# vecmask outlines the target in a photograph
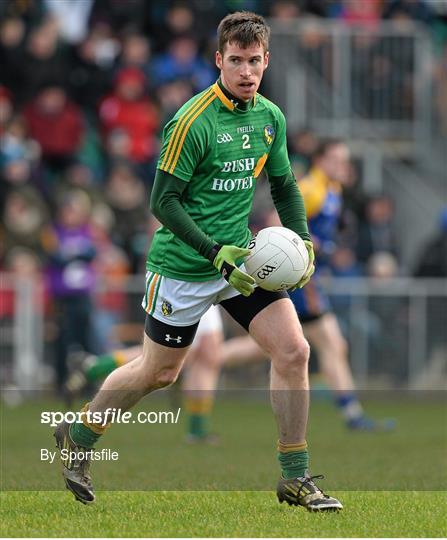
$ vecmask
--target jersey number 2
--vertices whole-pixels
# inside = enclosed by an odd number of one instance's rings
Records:
[[[244,149],[250,149],[251,147],[249,140],[249,135],[247,134],[243,134],[242,137],[243,142],[242,147]]]

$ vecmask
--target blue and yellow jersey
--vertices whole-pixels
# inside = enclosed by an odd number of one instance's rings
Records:
[[[319,272],[326,265],[335,246],[335,242],[342,203],[341,187],[339,183],[330,179],[321,169],[314,167],[310,171],[308,175],[298,182],[304,200],[309,228],[315,248],[316,258],[316,273],[309,283],[302,289],[297,289],[289,294],[302,323],[310,322],[318,318],[331,309],[329,300],[322,287]]]
[[[318,262],[323,263],[333,251],[342,204],[342,194],[341,187],[339,183],[330,179],[321,169],[315,167],[310,170],[309,174],[299,181],[299,187],[303,197],[309,226],[309,230],[312,236],[316,250],[316,257]]]

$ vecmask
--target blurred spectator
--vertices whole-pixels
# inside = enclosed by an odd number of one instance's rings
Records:
[[[427,3],[432,10],[435,17],[431,29],[433,33],[435,52],[438,56],[441,55],[444,48],[447,44],[447,1],[440,2],[437,0],[426,0]]]
[[[392,278],[397,277],[399,268],[397,260],[390,252],[384,252],[378,251],[371,255],[372,256],[368,259],[367,268],[368,277],[369,276],[377,280],[386,280]]]
[[[54,207],[57,208],[58,202],[63,199],[66,194],[71,192],[75,189],[79,189],[88,195],[93,210],[96,205],[104,204],[105,199],[102,185],[96,182],[93,172],[89,167],[80,162],[75,162],[66,168],[63,175],[59,177],[57,184],[51,189],[50,198]]]
[[[340,218],[337,236],[340,243],[351,248],[355,251],[358,242],[359,224],[360,217],[365,204],[365,196],[360,185],[358,171],[357,167],[351,162],[349,164],[347,173],[343,185],[343,203],[342,212]]]
[[[0,205],[5,199],[7,194],[13,186],[21,186],[29,183],[32,177],[31,165],[29,161],[19,156],[15,156],[10,159],[6,159],[2,158],[0,170]]]
[[[18,17],[12,17],[1,20],[0,25],[0,82],[10,89],[15,91],[19,90],[18,85],[20,63],[22,59],[22,46],[25,33],[25,25],[22,19]]]
[[[416,263],[414,273],[415,277],[434,278],[447,278],[447,206],[440,212],[438,230],[432,237],[427,240],[421,248]],[[427,321],[431,321],[426,325],[427,335],[427,357],[430,363],[436,363],[436,356],[439,355],[443,373],[445,373],[445,368],[447,355],[446,338],[446,327],[447,299],[445,295],[430,295],[427,300]]]
[[[40,157],[40,146],[36,141],[28,137],[28,131],[26,122],[22,116],[16,115],[11,118],[7,124],[4,132],[0,136],[0,162],[11,161],[17,159],[23,159],[28,161],[31,165],[36,163]]]
[[[66,169],[65,174],[65,180],[68,186],[72,188],[79,188],[83,190],[88,192],[94,185],[94,180],[93,171],[87,166],[79,162],[75,162]],[[92,198],[89,192],[90,200]]]
[[[396,20],[401,19],[405,19],[418,21],[429,25],[433,18],[433,12],[425,0],[392,0],[388,2],[385,2],[384,6],[383,17],[386,19],[392,18]]]
[[[97,64],[104,68],[113,67],[121,51],[121,45],[117,36],[109,24],[103,19],[92,26],[89,36],[92,40],[94,44],[94,53]]]
[[[307,65],[325,78],[332,77],[331,72],[332,68],[331,64],[329,46],[329,38],[326,31],[322,28],[317,19],[308,19],[305,26],[303,26],[298,37],[299,47],[300,47],[299,60]]]
[[[177,110],[193,96],[193,89],[191,83],[187,80],[178,80],[165,84],[158,87],[157,94],[158,102],[160,103],[163,116],[160,123],[163,125],[174,116]]]
[[[110,131],[105,137],[104,145],[108,158],[111,163],[120,162],[132,162],[131,154],[132,142],[129,133],[123,129],[119,128]]]
[[[155,8],[159,10],[164,8],[163,3],[157,2],[153,3],[146,0],[95,0],[92,11],[90,20],[92,24],[103,23],[107,24],[114,33],[128,27],[136,27],[141,31],[145,25],[148,14],[153,9],[152,4],[155,4]]]
[[[151,34],[154,38],[155,48],[155,53],[165,52],[173,41],[178,37],[188,33],[197,35],[198,29],[196,26],[196,20],[194,14],[189,5],[185,2],[178,2],[168,8],[166,12],[163,21],[152,25],[151,30]]]
[[[16,83],[17,84],[16,93],[18,102],[23,103],[33,99],[41,88],[56,81],[58,85],[66,80],[70,67],[67,63],[67,58],[62,47],[59,46],[57,26],[54,21],[47,19],[43,23],[32,30],[27,38],[25,51],[19,65],[20,69]]]
[[[341,245],[337,245],[331,257],[330,265],[331,267],[331,275],[336,278],[354,278],[362,276],[362,269],[358,262],[354,251],[349,247]],[[338,318],[339,322],[345,336],[349,337],[349,328],[352,302],[355,301],[351,294],[342,294],[339,293],[331,295],[330,299],[331,305]],[[362,332],[364,331],[362,327],[368,325],[362,325],[362,321],[357,320],[355,324],[359,324]]]
[[[447,207],[441,211],[439,222],[439,229],[435,235],[425,243],[418,258],[414,274],[417,277],[447,277]]]
[[[20,278],[33,279],[33,299],[34,314],[45,313],[49,310],[50,304],[50,300],[42,271],[42,262],[34,251],[22,246],[17,246],[9,252],[2,270],[14,276],[15,279]],[[5,317],[12,318],[15,311],[15,304],[16,300],[14,288],[10,287],[7,279],[0,281],[0,319]]]
[[[36,97],[24,109],[23,113],[28,125],[30,134],[40,145],[45,164],[57,170],[66,167],[74,159],[83,139],[84,127],[82,113],[78,106],[68,98],[64,89],[57,85],[49,85],[40,91]]]
[[[365,27],[374,28],[378,25],[381,17],[382,0],[363,0],[359,2],[358,0],[339,0],[341,1],[330,2],[328,13],[330,17],[340,19],[347,24],[352,25],[360,25]]]
[[[20,187],[10,191],[5,200],[0,225],[0,232],[1,242],[5,255],[16,246],[21,246],[33,251],[39,258],[43,259],[48,249],[48,232],[49,210],[42,197],[35,189],[30,186]]]
[[[114,333],[115,325],[126,320],[127,307],[127,295],[122,289],[130,269],[128,258],[124,250],[114,244],[111,238],[111,233],[115,225],[115,217],[110,208],[104,204],[99,204],[94,207],[90,223],[96,250],[96,256],[93,262],[94,267],[100,287],[95,296],[95,314],[94,319],[95,333],[98,341],[95,346],[95,350],[102,353],[118,348],[122,345]]]
[[[73,51],[73,57],[72,61],[73,67],[70,73],[69,79],[74,98],[81,106],[85,107],[90,115],[96,115],[100,99],[112,88],[112,84],[114,64],[119,51],[119,44],[117,40],[112,39],[108,32],[108,28],[103,25],[97,25],[91,29],[86,39],[81,42]]]
[[[44,4],[50,15],[57,21],[57,25],[60,37],[65,41],[72,44],[79,43],[86,35],[88,21],[94,0],[44,0]]]
[[[390,198],[386,196],[377,196],[371,198],[366,205],[364,221],[360,225],[357,249],[357,255],[360,262],[366,264],[371,256],[377,252],[387,252],[396,255],[396,244],[393,227],[394,207]]]
[[[69,352],[79,349],[92,352],[94,340],[92,338],[92,304],[91,295],[95,281],[95,272],[92,262],[96,254],[92,233],[89,225],[90,213],[90,202],[88,197],[82,190],[74,190],[65,194],[59,206],[57,218],[53,228],[52,244],[49,251],[50,259],[47,273],[52,293],[56,306],[59,331],[56,347],[56,382],[59,390],[67,377],[67,366],[66,362]]]
[[[143,72],[137,68],[129,67],[121,70],[116,77],[114,92],[102,101],[99,111],[99,116],[104,137],[107,142],[111,134],[120,131],[127,136],[130,147],[129,154],[132,161],[138,164],[147,164],[155,158],[158,148],[156,135],[159,125],[158,113],[153,103],[145,93],[146,80]]]
[[[292,20],[300,16],[301,12],[300,7],[296,1],[292,0],[280,0],[272,3],[270,11],[270,16],[277,21],[281,21],[283,22],[287,21]]]
[[[289,139],[289,153],[290,159],[295,176],[298,180],[305,176],[309,170],[312,162],[312,157],[318,146],[318,140],[314,132],[308,129],[304,129],[291,135]]]
[[[368,322],[366,326],[369,336],[369,342],[370,356],[373,360],[370,370],[370,374],[389,372],[394,378],[394,384],[398,384],[408,376],[408,332],[412,330],[408,326],[409,317],[407,300],[398,295],[388,294],[381,295],[372,293],[368,302]],[[374,282],[374,286],[380,291],[382,287],[389,291],[388,280],[398,277],[399,266],[396,257],[389,252],[378,251],[371,255],[367,265],[367,274]]]
[[[0,21],[5,17],[19,17],[24,20],[27,26],[40,21],[44,15],[44,8],[41,1],[31,0],[3,0],[0,4]]]
[[[12,116],[13,112],[12,104],[9,93],[4,87],[0,87],[0,213],[6,196],[12,186],[22,185],[30,181],[32,174],[32,166],[35,165],[40,154],[40,150],[38,144],[27,137],[26,127],[21,117],[17,116]]]
[[[213,83],[217,77],[215,69],[211,65],[211,64],[199,55],[197,41],[190,35],[177,36],[171,43],[167,52],[160,54],[153,59],[152,64],[152,75],[153,79],[158,85],[174,81],[180,79],[189,79],[193,86],[194,92],[198,92],[202,90]]]
[[[134,67],[142,71],[145,75],[147,81],[149,82],[151,50],[149,40],[143,35],[135,33],[129,33],[124,38],[122,44],[122,51],[120,59],[120,65],[123,67]]]
[[[140,270],[141,260],[145,258],[147,247],[148,199],[148,195],[142,182],[132,171],[129,167],[123,164],[118,164],[113,167],[108,178],[105,191],[107,201],[114,213],[115,223],[112,234],[113,241],[124,250],[129,257],[132,273]]]
[[[337,246],[332,254],[330,263],[332,275],[336,277],[358,277],[362,275],[362,271],[361,267],[358,263],[355,253],[350,247],[341,245]]]

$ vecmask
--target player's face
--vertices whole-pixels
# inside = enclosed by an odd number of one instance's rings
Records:
[[[242,48],[236,43],[226,43],[223,54],[218,51],[216,53],[216,65],[221,71],[221,79],[223,84],[228,91],[236,97],[244,101],[248,101],[253,98],[259,87],[264,71],[268,65],[269,55],[261,44],[253,44],[246,48]]]

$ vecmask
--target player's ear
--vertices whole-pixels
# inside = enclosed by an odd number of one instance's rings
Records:
[[[268,66],[269,62],[269,51],[265,51],[264,56],[264,68],[265,70]]]
[[[218,69],[222,69],[222,65],[223,59],[221,53],[218,51],[216,51],[215,56],[215,62]]]

